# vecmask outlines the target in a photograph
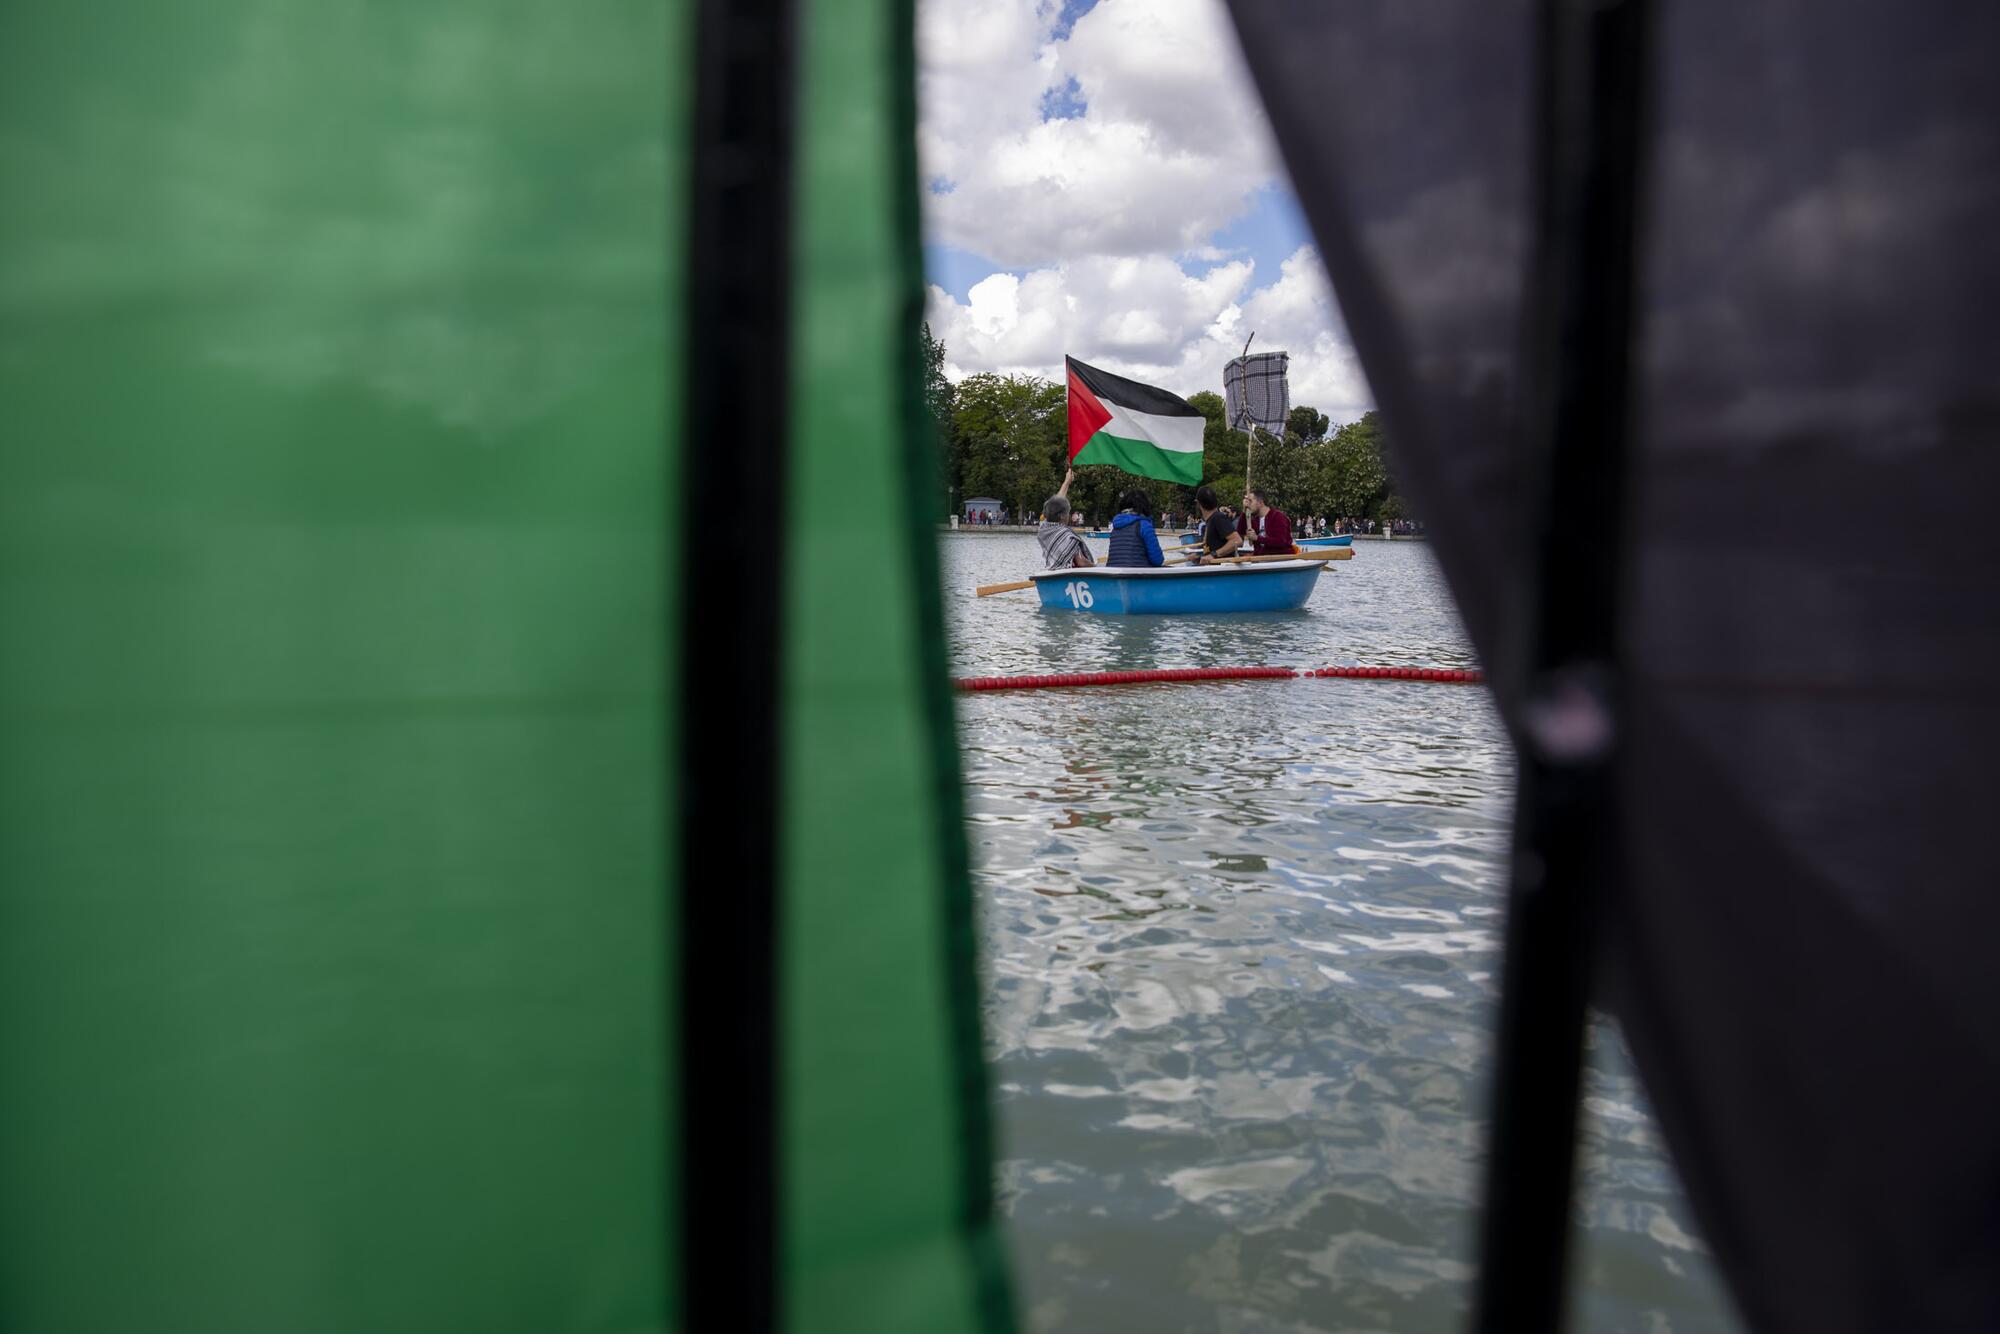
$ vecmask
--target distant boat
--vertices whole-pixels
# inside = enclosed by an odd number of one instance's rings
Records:
[[[1111,534],[1110,530],[1093,529],[1086,532],[1085,536],[1090,539],[1107,540],[1110,538]]]
[[[1296,538],[1295,545],[1305,549],[1348,546],[1353,544],[1354,538],[1352,534]]]
[[[1113,568],[1044,571],[1031,576],[1043,608],[1099,614],[1189,614],[1284,611],[1304,606],[1323,568],[1319,560],[1299,560],[1234,565]]]

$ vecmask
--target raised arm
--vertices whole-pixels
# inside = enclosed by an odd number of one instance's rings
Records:
[[[1064,479],[1057,493],[1058,496],[1064,499],[1068,499],[1068,492],[1074,479],[1074,470],[1072,466],[1066,470]]]

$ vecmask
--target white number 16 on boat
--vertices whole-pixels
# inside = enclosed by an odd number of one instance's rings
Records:
[[[1074,581],[1066,584],[1064,590],[1074,609],[1089,609],[1095,604],[1088,583],[1083,581]]]

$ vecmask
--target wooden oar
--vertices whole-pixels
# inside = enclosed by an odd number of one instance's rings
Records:
[[[1005,592],[1025,590],[1034,586],[1034,580],[1021,580],[976,587],[975,592],[976,596],[983,597]],[[1097,559],[1096,564],[1103,565],[1108,561],[1108,555]]]

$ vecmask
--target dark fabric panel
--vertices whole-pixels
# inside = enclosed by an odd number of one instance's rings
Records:
[[[1986,809],[2000,714],[1981,677],[2000,656],[2000,564],[1981,523],[2000,487],[2000,94],[1984,68],[2000,39],[1994,6],[1851,2],[1808,7],[1696,0],[1658,7],[1635,366],[1637,393],[1620,633],[1626,725],[1619,782],[1623,871],[1606,906],[1602,997],[1620,1013],[1702,1222],[1752,1323],[1761,1329],[2000,1329],[2000,1148],[2000,975],[1983,961],[2000,928]],[[1520,562],[1500,559],[1531,483],[1517,411],[1530,172],[1533,14],[1527,5],[1234,3],[1238,25],[1406,472],[1508,717],[1521,715],[1510,632],[1532,617]]]
[[[1248,58],[1397,452],[1400,484],[1418,499],[1474,640],[1501,681],[1512,675],[1511,657],[1498,647],[1519,602],[1518,567],[1491,557],[1526,523],[1517,463],[1523,390],[1519,332],[1530,235],[1533,7],[1524,0],[1372,0],[1329,7],[1288,0],[1235,0],[1231,8]]]
[[[1633,668],[1627,802],[1635,835],[1610,936],[1619,1006],[1703,1219],[1757,1325],[1793,1329],[2000,1329],[2000,1138],[2000,975],[1984,959],[2000,928],[1987,814],[2000,711],[1980,677],[2000,653],[2000,559],[1980,531],[2000,484],[2000,144],[2000,96],[1986,69],[2000,36],[1993,6],[1848,3],[1805,10],[1704,0],[1661,8],[1655,165],[1639,366],[1643,396],[1626,639]]]

